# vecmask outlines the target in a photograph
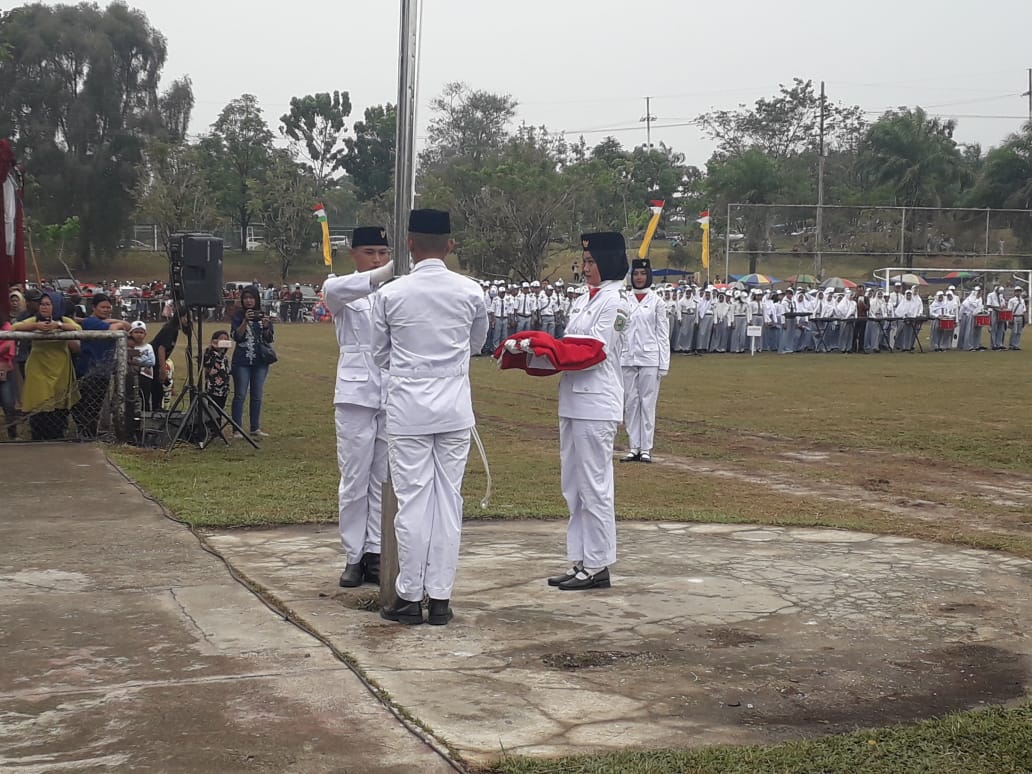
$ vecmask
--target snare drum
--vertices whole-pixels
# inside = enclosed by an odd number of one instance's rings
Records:
[[[1003,322],[1008,323],[1013,320],[1013,314],[1012,310],[1008,310],[1000,309],[997,313],[997,318],[999,322]]]
[[[980,327],[988,327],[991,323],[991,318],[989,314],[978,314],[974,316],[974,325]]]
[[[953,318],[940,318],[938,322],[939,330],[951,331],[956,329],[956,320]]]

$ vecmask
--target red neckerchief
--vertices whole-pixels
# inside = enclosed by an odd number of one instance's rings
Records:
[[[646,297],[647,293],[641,292],[643,293],[637,293],[636,291],[635,296],[636,298],[639,303]]]
[[[589,287],[589,300],[594,298],[597,293],[599,292],[600,288],[598,287]]]

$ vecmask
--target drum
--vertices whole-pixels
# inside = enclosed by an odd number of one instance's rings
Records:
[[[1013,320],[1013,313],[1010,309],[1006,310],[1002,309],[997,311],[997,318],[999,322],[1003,322],[1008,323]]]
[[[985,327],[989,326],[991,322],[991,318],[989,314],[978,314],[974,316],[974,325],[980,327]]]
[[[953,318],[940,318],[938,322],[939,330],[946,331],[952,331],[956,329],[956,320]]]

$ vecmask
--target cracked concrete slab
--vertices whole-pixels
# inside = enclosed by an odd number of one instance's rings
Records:
[[[0,519],[0,770],[6,772],[47,772],[152,770],[175,772],[443,772],[455,769],[422,740],[410,733],[323,644],[282,619],[233,578],[218,558],[204,551],[187,529],[168,520],[112,467],[98,448],[66,445],[0,445],[6,495]]]
[[[473,761],[488,761],[503,753],[554,755],[643,747],[677,747],[724,743],[761,743],[920,718],[951,710],[1021,699],[1031,684],[1032,646],[1025,623],[1032,615],[1032,561],[902,538],[837,530],[671,523],[619,523],[620,561],[613,567],[613,589],[568,594],[545,586],[544,577],[561,569],[565,523],[472,521],[465,524],[452,623],[446,627],[406,627],[381,620],[375,612],[376,588],[337,589],[340,558],[335,527],[309,526],[223,531],[208,538],[239,570],[348,653],[401,705]]]

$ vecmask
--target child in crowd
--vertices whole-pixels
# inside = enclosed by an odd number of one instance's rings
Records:
[[[228,350],[232,345],[232,341],[228,332],[224,330],[218,330],[212,336],[210,345],[204,353],[203,366],[207,388],[207,393],[220,408],[225,409],[229,390],[230,379],[228,354]]]
[[[143,411],[154,411],[151,407],[151,383],[154,378],[154,348],[147,341],[147,324],[142,320],[135,320],[129,327],[129,372],[136,377],[137,391],[141,398]]]

